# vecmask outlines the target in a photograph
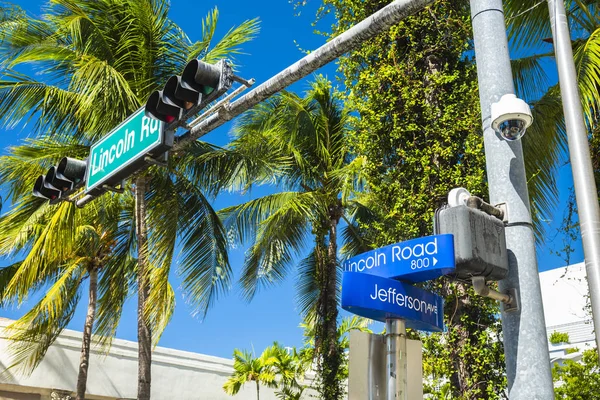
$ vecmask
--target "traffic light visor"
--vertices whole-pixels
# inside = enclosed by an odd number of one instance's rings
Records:
[[[34,188],[32,193],[34,196],[46,199],[53,200],[57,199],[60,195],[60,191],[45,182],[45,176],[41,175],[37,179],[34,185]]]
[[[200,97],[200,93],[190,89],[183,85],[180,76],[172,76],[167,82],[163,90],[163,98],[167,99],[178,107],[188,110],[198,103]]]
[[[181,77],[182,81],[192,89],[197,91],[205,95],[209,94],[218,88],[221,76],[221,71],[218,66],[206,63],[196,59],[189,62],[186,66]]]
[[[87,167],[87,161],[80,160],[68,157],[63,157],[60,161],[56,169],[57,176],[61,177],[70,181],[76,186],[82,182],[85,178]]]
[[[57,173],[57,168],[53,165],[48,171],[46,175],[44,180],[49,184],[60,191],[66,191],[71,190],[74,186],[73,181],[69,180],[59,173]]]
[[[147,101],[145,108],[145,114],[147,117],[163,121],[164,122],[169,123],[173,122],[176,118],[172,115],[168,115],[159,111],[157,107],[160,99],[160,95],[161,95],[159,91],[154,91],[150,96]]]

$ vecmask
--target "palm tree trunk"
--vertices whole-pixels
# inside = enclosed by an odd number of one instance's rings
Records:
[[[89,363],[91,338],[92,336],[92,330],[95,318],[97,303],[97,291],[98,269],[94,264],[89,270],[89,297],[88,308],[85,322],[83,332],[82,344],[79,369],[77,381],[77,387],[76,400],[84,400],[86,391]]]
[[[323,372],[323,391],[322,395],[325,400],[336,400],[341,399],[342,395],[341,382],[338,381],[338,373],[341,361],[339,347],[337,340],[337,319],[338,315],[337,292],[337,229],[342,210],[340,206],[331,206],[330,210],[328,251],[325,281],[325,288],[324,327],[323,331],[326,335],[323,339],[323,361],[324,365]]]
[[[257,400],[259,400],[259,383],[257,379],[256,383],[257,391]]]
[[[151,356],[152,348],[151,329],[144,315],[144,312],[149,294],[149,284],[147,266],[147,240],[146,207],[145,196],[146,192],[147,178],[142,175],[136,179],[135,199],[136,215],[136,227],[138,250],[138,400],[149,400],[151,393]]]

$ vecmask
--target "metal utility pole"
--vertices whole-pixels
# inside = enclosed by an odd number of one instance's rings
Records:
[[[510,64],[503,9],[501,0],[470,0],[475,46],[488,180],[491,204],[506,203],[508,219],[505,230],[509,262],[509,271],[507,277],[499,282],[500,292],[516,289],[519,295],[520,305],[518,311],[502,312],[503,331],[509,395],[511,400],[538,399],[551,400],[554,396],[540,284],[535,249],[534,235],[531,220],[521,141],[504,141],[491,127],[491,104],[499,100],[502,95],[515,93]]]
[[[567,18],[563,1],[548,0],[548,4],[554,44],[568,143],[574,185],[579,217],[579,221],[585,260],[588,285],[590,294],[597,350],[600,356],[600,214],[598,200],[598,194],[590,155],[587,130],[585,125],[577,81],[577,76],[574,64],[570,34]]]

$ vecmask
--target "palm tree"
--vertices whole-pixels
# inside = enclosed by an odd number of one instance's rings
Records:
[[[534,123],[523,140],[524,144],[526,167],[530,176],[529,187],[534,208],[546,215],[550,214],[557,199],[558,194],[555,180],[556,170],[560,161],[566,150],[566,139],[560,94],[558,84],[550,85],[544,70],[548,60],[553,61],[554,54],[550,45],[552,37],[547,3],[532,0],[522,1],[507,0],[504,4],[506,12],[511,43],[517,53],[531,54],[512,61],[518,95],[529,100],[533,107]],[[600,149],[598,135],[598,119],[600,76],[598,67],[600,63],[600,8],[597,2],[573,0],[565,3],[569,23],[573,37],[572,41],[574,58],[583,108],[590,134],[594,167],[599,170],[600,160],[597,156]]]
[[[344,381],[348,379],[348,351],[350,347],[349,334],[353,331],[372,333],[368,326],[372,321],[363,317],[353,316],[352,317],[343,319],[337,330],[337,340],[339,344],[339,348],[343,355],[343,358],[341,366],[338,372],[340,380]],[[315,340],[315,326],[309,321],[300,325],[304,330],[304,347],[300,353],[300,357],[306,361],[312,359],[313,355]]]
[[[12,195],[11,200],[16,203],[7,214],[0,217],[0,255],[7,256],[17,253],[28,253],[25,258],[1,270],[0,289],[3,304],[21,304],[34,292],[47,289],[45,295],[21,318],[8,327],[11,351],[14,355],[11,366],[29,374],[41,361],[49,347],[67,324],[71,321],[80,296],[81,286],[85,278],[89,276],[88,308],[83,331],[82,348],[76,389],[77,399],[84,399],[86,388],[92,332],[98,306],[100,319],[106,323],[98,330],[111,338],[116,328],[114,314],[121,314],[110,304],[113,298],[118,297],[118,289],[127,291],[130,285],[127,280],[133,276],[133,260],[127,257],[117,257],[112,255],[116,240],[118,215],[127,199],[107,196],[92,207],[80,211],[66,202],[55,208],[44,204],[41,200],[27,196],[21,198],[23,189],[29,191],[25,183],[31,183],[42,171],[43,165],[67,152],[82,152],[82,147],[54,141],[50,138],[30,140],[28,144],[11,148],[9,155],[0,157],[0,180],[11,183]],[[102,297],[98,300],[98,277]]]
[[[201,40],[192,43],[176,24],[168,18],[168,1],[162,0],[52,0],[43,19],[32,18],[16,6],[3,7],[0,17],[0,57],[3,67],[0,85],[0,118],[6,126],[31,118],[35,120],[34,133],[58,138],[68,136],[87,147],[141,106],[150,93],[164,83],[168,77],[181,72],[187,61],[196,57],[211,62],[239,52],[239,45],[252,38],[257,31],[257,20],[247,21],[232,29],[215,45],[211,46],[218,14],[215,8],[204,20]],[[147,399],[150,395],[150,369],[152,344],[157,342],[174,308],[174,293],[167,280],[177,238],[181,238],[183,252],[180,272],[187,297],[198,313],[205,313],[217,294],[228,286],[231,274],[227,258],[225,233],[218,218],[200,189],[203,180],[202,171],[193,158],[180,154],[172,156],[167,171],[150,170],[135,179],[135,213],[124,211],[118,244],[113,251],[120,256],[137,253],[139,358],[138,398]],[[18,71],[22,65],[32,66],[41,72],[35,80]],[[119,309],[124,300],[122,296],[112,304]],[[25,182],[30,187],[34,182]]]
[[[293,398],[295,393],[302,393],[303,387],[298,380],[303,380],[308,364],[299,355],[295,348],[290,349],[290,352],[275,341],[272,346],[268,347],[262,354],[266,359],[277,379],[276,385],[280,390],[275,394],[280,398],[289,400]]]
[[[336,338],[338,310],[339,271],[337,242],[340,219],[347,218],[346,213],[359,205],[351,197],[357,181],[356,177],[364,160],[351,158],[346,138],[349,127],[349,116],[342,106],[337,93],[331,90],[329,81],[321,77],[314,82],[304,98],[285,91],[244,114],[235,129],[237,137],[228,149],[204,157],[205,165],[211,164],[207,159],[219,159],[224,165],[228,162],[237,165],[220,168],[235,172],[227,184],[246,189],[253,183],[273,183],[283,190],[221,211],[225,223],[240,241],[252,240],[240,279],[245,297],[250,300],[261,286],[267,286],[282,280],[294,265],[295,256],[303,252],[305,240],[311,235],[314,243],[308,255],[298,264],[299,288],[298,298],[302,313],[316,319],[316,350],[323,399],[339,399],[343,391],[337,376],[341,358]]]
[[[234,371],[232,375],[223,386],[223,388],[227,394],[233,395],[237,394],[242,387],[247,382],[256,382],[257,400],[260,400],[260,384],[264,385],[268,387],[275,387],[275,374],[271,366],[271,355],[266,351],[258,358],[252,356],[249,351],[234,349],[234,363],[233,367]]]

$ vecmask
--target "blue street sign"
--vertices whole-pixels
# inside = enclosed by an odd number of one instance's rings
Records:
[[[392,318],[405,319],[407,327],[419,330],[430,331],[443,331],[443,299],[437,295],[398,281],[362,273],[344,272],[342,284],[342,308],[352,313],[368,318],[384,322],[386,318]]]
[[[455,266],[453,234],[444,234],[440,235],[427,236],[402,242],[366,252],[351,258],[343,263],[344,272],[359,272],[388,278],[399,279],[411,282],[421,282],[430,280],[454,272]]]

